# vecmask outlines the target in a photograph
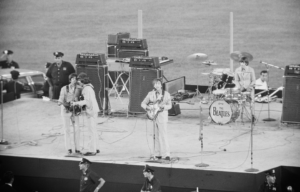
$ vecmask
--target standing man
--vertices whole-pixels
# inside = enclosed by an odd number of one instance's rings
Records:
[[[259,192],[270,192],[279,190],[277,188],[276,182],[275,171],[276,170],[270,170],[265,172],[266,179],[265,181],[261,186],[259,190]]]
[[[13,61],[13,51],[9,50],[4,50],[3,53],[5,57],[6,55],[6,60],[2,61],[0,61],[0,68],[5,69],[5,68],[9,68],[14,69],[19,68],[19,66],[17,62]]]
[[[258,78],[255,82],[255,89],[264,90],[268,90],[268,86],[267,82],[268,76],[268,71],[266,70],[262,70],[260,73],[260,78]]]
[[[143,174],[145,178],[145,180],[141,190],[141,192],[161,192],[161,188],[160,181],[153,175],[154,171],[151,167],[146,164],[144,170],[143,169]]]
[[[7,83],[3,86],[3,89],[7,91],[7,93],[12,93],[10,92],[14,93],[14,99],[19,99],[21,96],[21,91],[24,90],[24,86],[20,81],[19,83],[18,78],[20,74],[18,71],[14,70],[10,72],[11,74],[12,79]]]
[[[53,53],[54,57],[54,62],[49,68],[46,74],[46,75],[48,78],[48,82],[50,87],[49,92],[52,92],[53,94],[53,99],[57,100],[59,97],[60,91],[62,87],[69,84],[69,80],[68,78],[71,73],[75,73],[75,70],[71,63],[61,60],[64,55],[62,52],[55,52]]]
[[[100,147],[99,146],[99,142],[98,135],[96,127],[96,120],[98,116],[99,108],[96,98],[94,88],[89,79],[89,78],[86,73],[80,73],[78,76],[78,82],[83,88],[82,87],[82,92],[83,100],[77,102],[73,102],[73,105],[85,106],[86,110],[86,115],[88,126],[89,132],[91,137],[92,147],[91,151],[85,153],[82,155],[89,156],[93,156],[100,152],[100,150],[96,148]]]
[[[150,105],[148,104],[154,103],[158,103],[158,107],[159,107],[161,112],[159,112],[155,121],[155,133],[154,131],[155,137],[155,149],[154,154],[157,159],[161,159],[163,155],[165,160],[170,160],[170,152],[167,133],[168,111],[168,110],[172,108],[170,94],[162,89],[162,83],[163,85],[162,79],[154,79],[152,83],[154,87],[154,90],[149,92],[146,97],[141,104],[141,107],[145,109],[147,111],[151,109]]]
[[[75,147],[74,148],[76,153],[80,154],[79,145],[80,136],[79,119],[78,115],[75,114],[74,108],[73,106],[73,110],[71,109],[70,108],[71,102],[77,101],[79,96],[79,88],[76,86],[77,82],[77,73],[73,73],[69,75],[69,78],[70,84],[65,86],[61,88],[60,96],[58,101],[58,105],[61,106],[61,114],[63,122],[63,125],[65,133],[65,147],[69,154],[72,154],[71,140],[70,119],[74,130],[73,131],[74,135],[73,139]]]
[[[250,105],[251,103],[251,111],[252,115],[251,119],[254,119],[255,121],[255,107],[254,102],[255,88],[255,83],[256,79],[254,69],[250,67],[249,66],[249,58],[242,56],[239,61],[240,65],[235,71],[235,81],[237,85],[242,93],[243,95],[243,92],[250,92],[251,100]]]
[[[79,164],[79,168],[82,172],[82,174],[80,180],[80,192],[97,192],[101,189],[105,182],[105,180],[101,178],[94,172],[90,169],[90,165],[93,164],[88,160],[84,158],[82,158],[82,160]]]

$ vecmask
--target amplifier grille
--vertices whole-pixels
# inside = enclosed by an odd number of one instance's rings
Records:
[[[145,113],[145,111],[141,106],[141,104],[144,98],[145,98],[149,91],[153,90],[153,88],[152,81],[157,78],[161,78],[163,74],[163,71],[159,69],[150,69],[144,70],[146,69],[140,69],[132,68],[130,76],[130,89],[129,108],[129,112],[136,113]]]

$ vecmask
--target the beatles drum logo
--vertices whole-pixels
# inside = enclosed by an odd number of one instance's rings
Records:
[[[218,111],[217,107],[213,107],[213,114],[211,115],[216,116],[220,116],[221,118],[225,117],[229,117],[230,116],[230,112],[228,111],[224,111],[224,110],[221,106],[219,110]]]
[[[232,114],[232,110],[230,105],[225,101],[221,100],[220,100],[213,102],[210,107],[210,115],[213,121],[220,124],[225,124],[229,122],[230,122]]]

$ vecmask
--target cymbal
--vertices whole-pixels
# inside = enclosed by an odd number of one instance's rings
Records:
[[[248,61],[252,61],[253,60],[253,56],[249,53],[245,52],[236,51],[234,52],[233,52],[230,54],[230,58],[235,61],[238,62],[242,59],[240,58],[246,57],[247,62]]]
[[[217,63],[212,60],[208,60],[203,62],[202,63],[209,66],[214,65],[214,66],[219,65]]]
[[[212,72],[212,74],[217,75],[227,74],[230,73],[230,68],[215,68]]]
[[[200,73],[203,75],[209,75],[211,73]]]
[[[190,55],[186,58],[191,62],[199,62],[207,60],[208,56],[206,54],[202,53],[196,53],[191,55]]]

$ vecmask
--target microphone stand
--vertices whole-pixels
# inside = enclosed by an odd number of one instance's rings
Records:
[[[269,86],[269,81],[270,75],[269,70],[270,72],[269,67],[270,66],[266,64],[265,66],[266,66],[268,74],[267,85],[268,99],[268,118],[263,119],[263,121],[268,121],[266,122],[273,121],[277,121],[275,119],[271,118],[270,117],[270,95],[269,97],[270,94],[269,89],[270,91]]]
[[[201,163],[194,165],[197,167],[208,167],[209,165],[202,162],[203,146],[203,132],[202,134],[203,129],[203,125],[202,112],[201,101],[199,102],[200,112],[200,118],[199,116],[200,121],[199,126],[200,124],[199,131],[199,139],[201,142]]]
[[[244,170],[247,172],[257,172],[260,170],[253,168],[253,132],[255,120],[254,113],[253,115],[252,108],[254,106],[250,105],[251,107],[250,112],[251,110],[251,168]]]

